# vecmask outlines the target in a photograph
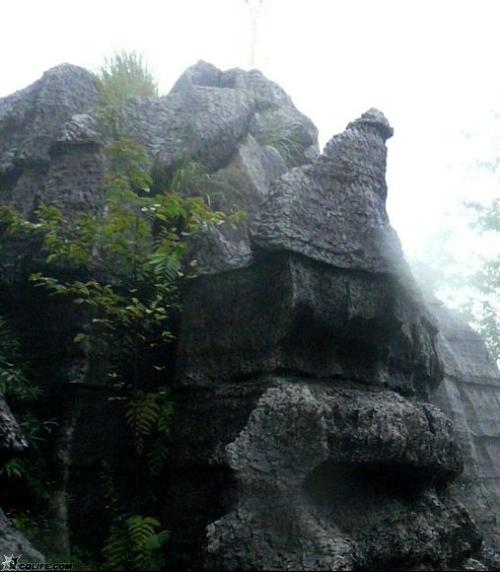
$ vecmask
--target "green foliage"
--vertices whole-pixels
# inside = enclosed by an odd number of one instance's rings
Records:
[[[261,145],[267,145],[276,149],[289,168],[300,164],[303,158],[303,138],[300,125],[284,125],[279,116],[270,114],[265,126],[267,128],[255,137]]]
[[[169,323],[170,314],[178,307],[178,281],[188,279],[196,265],[196,260],[187,261],[187,238],[211,224],[223,224],[226,218],[222,212],[212,210],[202,196],[195,195],[194,187],[190,196],[169,190],[151,197],[148,192],[151,181],[147,171],[147,160],[143,149],[127,140],[121,140],[108,147],[110,168],[103,185],[105,204],[99,214],[82,213],[72,219],[55,206],[43,205],[37,210],[35,222],[19,221],[12,215],[16,227],[36,235],[42,246],[42,253],[47,263],[70,268],[89,279],[63,280],[56,275],[38,272],[31,276],[35,285],[46,288],[54,295],[70,297],[92,315],[90,326],[76,336],[75,341],[85,347],[91,345],[97,354],[108,356],[109,374],[116,382],[123,381],[120,371],[136,369],[135,361],[152,348],[168,343],[172,338]],[[186,188],[185,179],[190,171],[174,173],[173,181],[174,189]]]
[[[475,203],[469,203],[466,205],[477,213],[477,218],[474,225],[481,230],[492,231],[500,231],[500,199],[495,199],[490,205],[486,206]]]
[[[130,52],[120,51],[110,57],[106,57],[99,71],[100,86],[99,87],[102,103],[107,104],[118,105],[124,103],[129,97],[138,96],[158,96],[158,90],[156,82],[146,63],[141,55],[134,51]]]
[[[122,404],[135,463],[136,491],[128,491],[126,500],[117,493],[110,506],[113,516],[110,531],[103,554],[108,569],[151,569],[161,567],[161,553],[168,536],[156,519],[137,515],[151,514],[156,510],[164,479],[162,475],[169,457],[173,404],[168,392],[164,358],[173,339],[172,319],[179,307],[179,286],[194,276],[197,260],[190,258],[188,239],[214,226],[239,223],[243,216],[237,211],[226,214],[213,208],[212,200],[218,191],[218,185],[198,162],[187,161],[168,177],[151,176],[152,167],[144,148],[121,136],[119,121],[120,107],[130,95],[153,95],[156,91],[149,73],[144,71],[140,58],[120,55],[101,70],[101,104],[99,112],[106,121],[111,119],[113,143],[106,147],[107,171],[102,184],[103,205],[92,212],[68,213],[51,204],[41,204],[29,220],[10,208],[0,206],[0,231],[5,239],[29,241],[32,266],[38,270],[31,275],[31,282],[51,295],[72,300],[81,312],[83,326],[73,339],[86,357],[88,381],[112,384],[115,390],[113,398]],[[11,358],[17,347],[8,337],[2,354],[2,326],[0,322],[0,388],[37,400],[36,388],[30,386],[25,368],[12,367],[20,362]],[[36,448],[51,424],[31,425],[26,417],[23,431]],[[3,476],[12,480],[25,478],[27,466],[16,459],[3,468]]]
[[[146,154],[143,148],[127,140],[120,140],[107,147],[109,170],[103,183],[104,205],[98,212],[69,215],[52,205],[40,205],[32,221],[24,220],[17,212],[4,208],[0,214],[0,219],[7,234],[28,236],[41,246],[38,258],[51,271],[33,273],[31,279],[36,286],[46,288],[52,295],[69,297],[91,317],[85,329],[74,338],[86,352],[94,352],[94,357],[105,356],[109,368],[107,374],[115,383],[127,384],[137,389],[130,375],[123,376],[123,371],[136,372],[142,358],[148,351],[172,340],[169,318],[178,305],[178,282],[191,278],[196,260],[186,260],[188,249],[187,238],[211,226],[236,221],[237,214],[231,217],[210,208],[205,199],[203,183],[207,179],[203,169],[194,163],[189,163],[174,173],[170,189],[149,197],[151,182]],[[59,268],[73,272],[79,279],[63,280]]]
[[[133,393],[126,405],[126,410],[125,414],[128,425],[132,432],[134,445],[138,455],[143,455],[144,451],[145,438],[150,436],[154,433],[158,434],[160,443],[167,443],[170,430],[170,425],[173,412],[173,405],[164,389],[154,392],[146,392],[139,390]],[[161,469],[161,464],[167,459],[162,457],[168,450],[160,447],[149,452],[152,464],[157,472]]]
[[[16,498],[22,498],[21,504],[27,500],[35,512],[45,509],[50,499],[50,483],[47,477],[47,472],[42,450],[43,446],[48,440],[56,423],[32,412],[43,396],[41,389],[31,381],[30,369],[22,351],[19,341],[5,319],[0,316],[0,393],[5,396],[18,422],[28,445],[28,451],[21,456],[15,456],[0,465],[0,490],[2,494],[2,505],[4,509],[9,510],[14,517],[25,514],[24,522],[29,521],[30,532],[35,529],[36,517],[32,514],[20,513],[23,509],[17,506]]]
[[[26,364],[23,358],[19,342],[8,326],[4,317],[0,316],[0,393],[4,395],[8,401],[12,400],[16,403],[30,403],[40,398],[42,394],[41,389],[29,381]]]
[[[122,403],[136,465],[137,490],[127,499],[113,500],[113,521],[103,554],[108,568],[150,569],[161,565],[161,549],[168,537],[155,519],[136,515],[152,513],[156,508],[163,481],[162,476],[170,451],[170,433],[173,405],[165,385],[165,365],[158,356],[163,356],[174,337],[171,326],[172,316],[179,308],[179,285],[194,276],[197,261],[189,258],[188,238],[214,225],[235,224],[242,218],[238,212],[227,215],[212,208],[210,202],[214,184],[204,168],[194,162],[184,163],[170,178],[168,187],[152,195],[150,191],[154,182],[150,174],[151,165],[143,148],[126,139],[119,139],[106,148],[108,169],[102,185],[104,200],[102,207],[97,212],[65,213],[52,204],[41,204],[30,221],[8,208],[0,208],[0,225],[4,235],[14,238],[22,237],[39,246],[32,259],[39,270],[30,276],[34,286],[46,290],[50,295],[68,298],[81,309],[85,323],[74,339],[87,359],[89,380],[112,383],[116,391],[114,398]],[[23,382],[24,371],[12,369],[7,355],[0,373],[0,381],[20,379],[15,391],[35,391]],[[4,475],[12,480],[22,478],[25,466],[21,463],[13,462],[4,468]],[[35,443],[40,434],[25,428]],[[136,517],[124,516],[134,511]]]
[[[0,469],[0,475],[6,477],[10,480],[17,479],[22,479],[25,477],[27,470],[25,461],[19,458],[15,457],[6,462]]]
[[[475,320],[479,330],[484,339],[487,346],[492,356],[496,359],[497,363],[500,362],[500,314],[498,308],[493,306],[493,305],[489,300],[485,300],[482,302],[481,313]]]
[[[209,224],[218,225],[224,223],[232,227],[236,227],[246,219],[246,215],[239,207],[244,200],[238,188],[220,176],[214,177],[208,173],[206,169],[201,164],[194,161],[187,161],[177,167],[170,183],[170,190],[181,196],[188,197],[199,196],[208,207],[219,213],[219,220],[213,219]]]
[[[106,59],[98,74],[99,104],[96,115],[102,127],[112,138],[117,139],[124,135],[121,108],[130,97],[141,96],[155,96],[159,94],[156,82],[143,59],[138,53],[121,51]]]
[[[103,550],[105,561],[105,568],[109,570],[161,570],[163,563],[161,549],[168,539],[167,531],[159,530],[161,526],[158,520],[152,517],[146,517],[138,515],[126,516],[116,520],[111,528]]]

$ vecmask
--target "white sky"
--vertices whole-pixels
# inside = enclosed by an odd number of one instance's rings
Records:
[[[493,156],[487,143],[465,146],[464,129],[482,135],[489,127],[491,109],[500,110],[500,1],[390,0],[263,0],[255,65],[286,89],[298,107],[318,125],[322,144],[371,106],[381,108],[397,131],[389,146],[389,213],[409,255],[419,254],[428,238],[442,225],[444,211],[453,212],[463,199],[499,194],[496,182],[478,182],[475,176],[469,176],[461,165],[483,153]],[[66,0],[0,0],[2,27],[0,38],[0,97],[34,82],[46,69],[65,61],[96,70],[104,56],[120,49],[135,49],[145,56],[165,93],[184,69],[202,58],[224,69],[235,66],[249,68],[253,43],[250,11],[244,0],[88,0],[79,3]],[[466,240],[456,248],[467,248]]]

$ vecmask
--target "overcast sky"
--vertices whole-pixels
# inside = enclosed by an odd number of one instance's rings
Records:
[[[202,58],[224,69],[236,66],[249,68],[254,57],[256,66],[287,90],[297,106],[318,125],[322,144],[371,106],[381,108],[395,128],[395,136],[389,143],[389,213],[410,257],[424,249],[427,239],[441,227],[445,211],[452,213],[464,198],[498,195],[496,181],[469,174],[466,164],[493,154],[491,133],[491,110],[500,111],[500,1],[447,1],[263,0],[257,21],[257,46],[252,39],[252,11],[244,0],[88,0],[79,3],[67,0],[1,0],[2,31],[0,37],[0,97],[34,82],[46,69],[65,61],[96,70],[104,56],[121,49],[134,49],[144,54],[165,93],[185,68]],[[467,248],[467,238],[457,248]]]

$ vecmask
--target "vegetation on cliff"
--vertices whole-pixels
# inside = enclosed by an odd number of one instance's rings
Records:
[[[207,200],[207,188],[213,185],[202,166],[192,162],[181,165],[168,176],[153,169],[144,148],[123,136],[119,127],[120,106],[132,95],[155,95],[156,89],[153,78],[137,54],[118,54],[107,61],[100,74],[101,105],[96,114],[111,141],[106,148],[107,171],[101,186],[102,202],[94,212],[66,212],[53,204],[41,203],[29,219],[8,206],[0,206],[1,240],[29,244],[31,273],[29,279],[33,285],[46,291],[49,295],[70,300],[78,309],[79,329],[73,340],[87,365],[83,381],[109,384],[113,389],[112,399],[120,403],[130,437],[130,449],[135,475],[135,488],[125,499],[117,492],[112,474],[108,471],[110,524],[108,537],[102,548],[102,565],[109,569],[156,569],[162,566],[162,548],[169,535],[161,526],[158,502],[163,489],[164,472],[170,446],[170,430],[173,408],[168,386],[168,348],[174,338],[172,322],[180,306],[179,291],[182,283],[191,279],[196,273],[196,260],[190,256],[189,239],[209,227],[237,223],[240,218],[239,212],[229,216],[212,208]],[[11,340],[0,348],[0,382],[5,395],[23,401],[41,399],[39,390],[30,384],[15,341]],[[32,479],[22,460],[15,458],[1,468],[0,473],[10,478]],[[23,513],[18,520],[27,532],[36,527],[36,518]],[[33,431],[23,420],[23,428],[33,435],[32,446],[45,425],[40,422]],[[35,482],[38,493],[48,494],[50,489]],[[86,560],[101,560],[99,554],[86,554]],[[0,321],[0,342],[6,338]]]

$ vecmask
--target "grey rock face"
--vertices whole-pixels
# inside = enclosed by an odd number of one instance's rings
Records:
[[[311,121],[298,111],[284,91],[257,71],[247,72],[237,69],[222,72],[209,64],[199,62],[184,73],[167,96],[130,98],[118,113],[120,128],[123,136],[145,146],[153,166],[168,173],[190,159],[203,163],[220,186],[224,203],[251,213],[267,193],[270,183],[287,169],[286,161],[294,166],[307,163],[318,154],[317,131]],[[100,189],[106,163],[103,148],[109,137],[103,131],[96,117],[97,94],[95,79],[89,72],[75,66],[63,65],[50,70],[35,84],[0,101],[0,189],[0,199],[29,214],[42,202],[51,202],[69,212],[94,210],[102,199]],[[210,228],[205,238],[196,244],[199,273],[204,274],[245,266],[252,259],[246,225],[237,232]]]
[[[17,423],[8,406],[4,400],[2,395],[0,393],[0,459],[3,460],[10,457],[15,454],[20,453],[26,449],[27,445],[26,441]]]
[[[209,384],[213,381],[281,369],[320,377],[333,376],[359,380],[363,383],[380,383],[397,389],[403,393],[425,395],[431,385],[439,383],[442,374],[434,343],[436,328],[417,292],[403,258],[398,239],[389,223],[385,209],[385,172],[386,152],[384,138],[391,130],[375,111],[348,126],[346,132],[332,139],[323,155],[310,165],[290,170],[275,182],[250,223],[250,234],[254,249],[254,264],[227,277],[223,275],[204,280],[190,290],[185,303],[184,327],[185,337],[180,343],[181,383]],[[232,328],[224,327],[224,319]]]
[[[277,137],[285,137],[293,132],[296,151],[293,162],[300,165],[309,161],[309,156],[317,153],[317,131],[311,121],[298,111],[284,91],[256,70],[248,72],[236,69],[223,72],[204,62],[199,62],[183,74],[166,97],[132,98],[123,107],[121,115],[122,129],[129,137],[145,146],[154,160],[165,167],[170,168],[188,158],[201,161],[211,172],[223,167],[230,162],[239,143],[243,141],[249,133],[259,141],[275,141]],[[263,116],[269,119],[272,115],[274,124],[273,138],[259,127],[258,118]]]
[[[29,87],[4,98],[0,98],[0,173],[26,163],[48,162],[50,148],[66,122],[74,115],[95,106],[97,102],[97,91],[94,77],[87,70],[68,64],[64,64],[47,71],[42,78]]]
[[[339,268],[346,268],[371,272],[396,272],[404,265],[399,239],[391,227],[385,210],[386,186],[385,180],[386,154],[385,140],[392,132],[385,118],[380,120],[380,112],[371,111],[350,124],[346,130],[329,141],[322,156],[313,165],[300,169],[293,169],[283,177],[272,187],[268,200],[252,226],[252,236],[257,246],[266,249],[293,251]]]
[[[215,182],[221,185],[223,196],[222,204],[227,208],[227,203],[251,213],[267,193],[270,183],[285,171],[288,165],[300,165],[308,163],[318,154],[317,131],[311,121],[298,111],[282,89],[255,70],[248,72],[236,69],[223,72],[204,62],[199,62],[183,74],[167,96],[158,98],[131,98],[121,110],[122,131],[129,137],[146,147],[153,163],[165,170],[170,171],[188,159],[200,162],[213,174]],[[251,261],[251,252],[246,226],[235,233],[210,229],[202,240],[197,240],[196,247],[199,274],[207,274],[245,266]]]
[[[2,464],[16,454],[22,453],[27,447],[27,442],[22,434],[18,424],[10,411],[1,394],[0,395],[0,464]],[[25,556],[28,560],[36,562],[43,562],[44,560],[42,555],[32,547],[30,543],[20,532],[16,530],[0,508],[0,555],[20,555]]]
[[[499,565],[490,551],[496,537],[498,404],[496,398],[498,375],[475,336],[437,313],[443,334],[418,293],[386,214],[386,145],[393,130],[381,112],[371,109],[329,142],[322,156],[318,156],[316,127],[296,109],[284,91],[257,71],[220,70],[201,61],[186,71],[166,97],[129,99],[119,113],[124,134],[146,147],[152,165],[168,173],[189,159],[203,163],[218,191],[209,196],[216,208],[246,210],[250,219],[238,229],[212,227],[191,246],[201,275],[186,291],[177,363],[175,442],[170,497],[166,512],[173,535],[169,550],[172,566],[181,569],[256,569],[351,570],[356,569],[481,570]],[[66,64],[50,71],[36,84],[0,101],[0,199],[30,213],[41,201],[57,203],[66,213],[96,208],[101,200],[100,187],[106,167],[104,148],[107,140],[95,113],[97,94],[92,74]],[[61,413],[58,451],[62,526],[84,537],[99,506],[97,476],[103,455],[127,472],[120,455],[124,431],[101,388],[74,382],[74,372],[84,369],[80,357],[67,352],[51,372]],[[0,442],[12,451],[24,443],[0,399]],[[0,514],[0,550],[30,552]],[[61,319],[57,325],[40,325],[41,337],[53,338],[51,327],[59,328],[60,339],[71,339],[70,326]],[[107,427],[105,449],[91,437],[93,426]],[[457,425],[458,441],[449,418],[429,401],[431,395]],[[481,533],[490,542],[481,548]]]
[[[33,562],[40,563],[45,561],[44,557],[36,550],[32,546],[23,535],[18,532],[12,525],[12,524],[0,508],[0,555],[5,556],[21,556],[20,563]]]
[[[97,90],[95,77],[84,69],[64,63],[46,72],[42,78],[27,88],[0,100],[0,201],[9,203],[28,215],[41,201],[54,203],[66,209],[87,209],[96,203],[94,193],[103,175],[102,154],[89,136],[89,121],[80,115],[73,119],[74,114],[80,114],[95,107],[97,103]]]
[[[390,226],[385,209],[386,140],[393,132],[383,114],[372,109],[331,140],[323,154],[309,165],[291,169],[275,182],[249,222],[253,257],[246,267],[197,279],[187,292],[179,347],[175,474],[172,496],[174,563],[187,568],[342,570],[367,569],[485,569],[480,556],[481,536],[469,514],[450,491],[450,484],[460,475],[464,463],[449,418],[428,402],[431,391],[441,383],[443,373],[437,349],[437,327],[421,298],[404,261],[397,237]]]
[[[249,214],[254,213],[266,196],[271,183],[287,170],[285,162],[277,150],[273,147],[260,145],[250,133],[237,147],[230,164],[212,174],[213,185],[219,190],[212,195],[213,207],[224,211],[239,210]],[[248,226],[246,222],[234,230],[226,226],[209,228],[204,235],[198,237],[192,246],[193,255],[198,260],[197,271],[200,275],[211,274],[244,267],[252,261],[253,256],[248,233]]]
[[[440,331],[438,341],[440,354],[443,359],[445,377],[443,383],[434,392],[433,399],[454,421],[458,440],[464,453],[465,469],[463,474],[456,485],[456,494],[474,517],[489,546],[500,549],[500,372],[477,333],[475,332],[441,304],[434,302],[432,308],[434,315],[438,318]]]
[[[317,152],[317,130],[311,122],[297,110],[283,90],[258,72],[222,71],[201,62],[185,72],[169,95],[157,98],[132,98],[121,109],[123,134],[146,147],[152,165],[168,173],[189,159],[199,161],[208,169],[216,191],[211,198],[214,207],[228,210],[243,209],[251,214],[266,196],[271,183],[288,169],[286,160],[294,164],[306,164]],[[80,68],[65,65],[51,70],[32,86],[0,101],[0,201],[14,206],[29,216],[40,203],[52,203],[62,208],[65,215],[97,209],[102,199],[101,184],[106,168],[105,144],[110,140],[103,131],[96,112],[97,92],[93,76]],[[103,509],[103,486],[100,466],[104,456],[123,477],[125,487],[131,469],[123,460],[127,439],[118,421],[124,415],[109,403],[107,391],[95,386],[100,380],[86,379],[88,386],[82,384],[83,358],[68,342],[74,337],[75,315],[70,308],[43,300],[43,296],[32,302],[12,292],[13,303],[23,308],[44,368],[50,362],[50,373],[39,376],[51,385],[49,394],[57,403],[55,409],[59,422],[56,450],[57,504],[60,510],[57,526],[61,528],[61,548],[68,547],[69,532],[95,545],[107,534],[95,525],[96,513]],[[201,275],[247,266],[253,258],[247,224],[235,229],[212,227],[193,246]],[[2,264],[9,272],[5,284],[15,285],[24,266],[25,248],[15,243],[9,251],[2,249]],[[106,427],[106,448],[93,438],[95,427]],[[49,320],[40,319],[40,304],[50,314]],[[290,154],[283,145],[289,135],[293,141]],[[268,132],[263,127],[272,116],[274,131]]]
[[[356,379],[365,384],[379,383],[395,388],[408,395],[415,394],[425,395],[430,387],[441,380],[441,370],[434,344],[435,331],[424,310],[392,276],[379,274],[368,275],[323,265],[294,253],[261,253],[257,263],[236,271],[229,278],[222,274],[200,280],[189,289],[185,298],[184,323],[179,352],[180,383],[189,386],[196,385],[207,386],[214,382],[279,370],[291,371],[312,376]]]
[[[247,569],[348,570],[363,568],[416,564],[426,560],[435,564],[466,556],[481,543],[469,516],[458,503],[432,486],[432,480],[460,470],[459,455],[450,433],[450,424],[441,413],[424,405],[411,404],[393,392],[361,392],[358,388],[327,384],[313,385],[302,379],[274,379],[258,402],[242,432],[225,448],[228,462],[240,481],[240,492],[237,504],[230,513],[210,524],[207,529],[207,549],[211,566],[228,570]],[[441,443],[431,443],[436,437]]]

